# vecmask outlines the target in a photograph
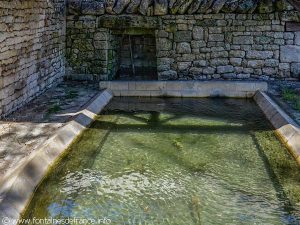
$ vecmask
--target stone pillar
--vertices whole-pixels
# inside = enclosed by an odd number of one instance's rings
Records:
[[[114,80],[116,76],[119,69],[119,57],[121,46],[121,41],[122,37],[117,35],[112,34],[110,31],[108,52],[107,69],[107,79],[110,80]]]
[[[100,28],[98,29],[97,29],[95,34],[94,37],[94,43],[95,53],[96,57],[94,62],[91,66],[94,68],[93,71],[95,74],[97,78],[95,79],[100,80],[108,80],[109,78],[108,74],[109,58],[109,51],[110,45],[109,41],[110,41],[109,29],[104,28]]]
[[[176,69],[172,66],[175,61],[173,57],[174,53],[173,38],[173,34],[172,32],[168,32],[164,30],[157,30],[156,33],[156,44],[157,54],[156,52],[157,58],[157,64],[158,80],[176,80],[178,77]]]

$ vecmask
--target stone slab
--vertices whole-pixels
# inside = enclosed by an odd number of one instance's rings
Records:
[[[300,128],[298,124],[289,116],[264,92],[259,91],[255,94],[254,99],[258,105],[262,110],[273,126],[274,126],[276,135],[285,143],[289,150],[300,166]]]
[[[109,89],[116,96],[132,96],[151,97],[149,96],[158,97],[221,97],[244,98],[249,98],[253,97],[256,91],[266,91],[268,87],[266,82],[253,81],[249,82],[243,81],[100,81],[100,89]]]
[[[80,114],[71,121],[65,126],[61,128],[58,132],[25,161],[6,179],[1,182],[0,195],[0,224],[3,223],[4,219],[9,220],[9,225],[15,225],[21,214],[29,202],[33,193],[51,166],[63,153],[79,134],[93,122],[95,118],[110,101],[114,97],[107,89],[98,95],[86,108],[82,110]]]
[[[281,46],[280,49],[280,58],[281,62],[291,63],[296,62],[300,62],[300,46],[291,45],[287,45],[285,46]]]

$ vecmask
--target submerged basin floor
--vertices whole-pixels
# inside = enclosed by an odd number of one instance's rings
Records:
[[[114,98],[94,123],[70,148],[66,154],[48,175],[37,190],[23,218],[91,218],[96,219],[107,218],[111,220],[111,224],[176,224],[180,225],[187,224],[223,224],[300,224],[300,170],[285,148],[275,136],[271,126],[262,113],[252,100],[232,99],[182,99]]]

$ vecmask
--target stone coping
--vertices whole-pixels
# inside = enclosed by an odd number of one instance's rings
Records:
[[[273,1],[259,1],[255,2],[251,0],[244,0],[241,2],[235,2],[223,0],[206,2],[186,0],[159,0],[153,1],[149,0],[141,1],[111,0],[107,1],[91,0],[87,1],[79,0],[68,0],[68,15],[93,15],[114,14],[118,15],[125,14],[134,15],[132,14],[148,16],[177,15],[207,14],[212,13],[212,14],[225,13],[240,13],[244,14],[258,13],[262,13],[262,14],[282,11],[286,8]],[[297,0],[288,0],[287,2],[293,6],[297,10],[299,10],[299,4]]]
[[[288,148],[290,152],[296,160],[300,166],[300,128],[298,124],[289,116],[264,92],[259,91],[255,94],[254,99],[258,105],[262,110],[275,129],[275,133]]]
[[[257,91],[267,91],[269,85],[265,82],[257,81],[101,81],[100,84],[100,89],[108,89],[112,92],[114,96],[127,96],[156,97],[222,97],[245,98],[252,98]]]
[[[21,214],[29,202],[36,188],[42,180],[49,169],[53,164],[72,143],[80,133],[84,130],[93,122],[95,118],[110,101],[114,97],[107,89],[98,95],[91,104],[90,104],[77,116],[65,126],[63,127],[52,137],[37,151],[26,160],[6,179],[1,183],[0,194],[0,224],[7,225],[13,225],[17,224]]]

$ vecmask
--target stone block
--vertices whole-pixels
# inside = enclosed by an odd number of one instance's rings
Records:
[[[246,53],[244,52],[246,51],[238,50],[232,50],[229,52],[229,56],[231,57],[240,58],[244,58]]]
[[[234,66],[240,66],[242,62],[242,58],[230,58],[230,64]]]
[[[159,38],[157,43],[157,47],[158,51],[165,51],[172,50],[172,41],[168,40],[170,39],[164,38]]]
[[[168,12],[168,1],[166,0],[154,0],[154,15],[160,16],[162,15],[166,15]]]
[[[208,39],[209,41],[218,42],[223,42],[224,40],[224,34],[210,34]]]
[[[233,79],[237,78],[237,74],[233,73],[224,73],[226,74],[222,74],[222,77],[225,79]]]
[[[161,31],[158,31],[157,36],[160,38],[168,38],[169,37],[169,33],[163,30],[159,30]]]
[[[190,68],[189,72],[191,73],[189,74],[196,75],[201,75],[203,70],[202,68],[195,67],[191,67],[193,68]]]
[[[170,71],[159,72],[158,74],[159,80],[176,80],[178,77],[177,72],[173,70],[168,70]]]
[[[217,73],[221,74],[226,73],[230,73],[234,72],[234,67],[230,65],[226,65],[228,66],[218,66],[217,69]]]
[[[291,66],[291,72],[293,77],[296,78],[300,78],[300,63],[292,63]]]
[[[196,40],[203,40],[204,36],[204,29],[201,27],[194,27],[193,32],[193,39]]]
[[[210,65],[213,66],[224,66],[229,64],[229,60],[226,58],[216,58],[214,60],[213,58],[210,62]]]
[[[211,67],[205,67],[203,70],[203,74],[214,74],[216,70],[215,68]]]
[[[227,58],[228,56],[228,52],[226,51],[214,51],[212,50],[211,54],[211,58]]]
[[[108,40],[108,32],[97,32],[96,34],[95,32],[94,39],[94,40],[99,41],[104,41]]]
[[[186,24],[181,24],[181,23],[177,25],[177,29],[180,31],[184,31],[188,30],[188,25]]]
[[[83,1],[81,5],[81,9],[83,14],[88,15],[103,15],[105,12],[105,5],[103,1]]]
[[[263,74],[268,75],[275,75],[277,71],[275,71],[277,70],[271,67],[265,67],[263,68],[262,69]]]
[[[174,61],[174,59],[170,58],[158,58],[157,61],[158,65],[164,65],[168,64],[169,65],[173,63]]]
[[[295,45],[296,45],[300,46],[300,32],[296,32],[295,35]]]
[[[205,60],[196,60],[198,61],[194,61],[193,64],[195,67],[205,67],[207,65],[207,61]]]
[[[280,49],[280,61],[283,62],[291,63],[294,62],[300,62],[300,46],[288,45],[284,46],[281,46]]]
[[[194,54],[182,54],[182,56],[177,58],[177,61],[194,61],[196,57]]]
[[[259,36],[255,38],[255,43],[258,44],[269,44],[271,43],[273,39],[272,37],[264,36]]]
[[[278,67],[279,65],[279,60],[277,59],[267,59],[265,62],[265,66],[270,67]]]
[[[178,69],[179,71],[183,71],[187,70],[191,67],[192,63],[193,62],[178,62]]]
[[[171,69],[171,68],[170,64],[161,64],[163,65],[158,65],[157,67],[157,71],[160,72],[167,71]]]
[[[279,68],[280,70],[289,71],[290,69],[290,64],[288,63],[279,63]]]
[[[246,44],[244,45],[252,44],[254,43],[253,38],[253,36],[236,36],[238,37],[233,37],[233,44],[239,45],[243,45]]]
[[[248,67],[256,69],[254,68],[262,68],[264,65],[264,61],[262,60],[249,60],[247,64]]]
[[[97,49],[108,49],[108,42],[106,41],[94,41],[94,48]]]
[[[283,34],[283,38],[286,40],[290,40],[294,39],[294,33],[292,32],[284,32]]]
[[[246,79],[250,78],[250,74],[240,73],[242,74],[237,74],[237,78],[240,79]]]
[[[182,43],[178,43],[177,46],[177,53],[182,54],[190,54],[191,52],[191,47],[189,43],[185,42],[180,42]]]
[[[191,41],[191,45],[193,49],[198,49],[202,47],[205,47],[206,46],[206,42],[202,40],[203,41],[199,40],[201,41]]]
[[[192,32],[190,31],[177,31],[174,36],[175,43],[176,42],[188,42],[192,41]]]
[[[274,53],[271,51],[262,51],[250,50],[252,51],[248,51],[246,55],[247,58],[252,59],[267,59],[272,58],[272,57]]]

